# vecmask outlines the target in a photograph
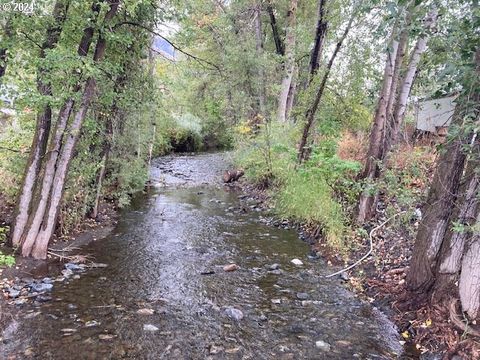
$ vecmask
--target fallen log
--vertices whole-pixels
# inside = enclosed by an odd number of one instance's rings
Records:
[[[224,183],[229,183],[237,181],[238,179],[244,175],[244,171],[240,169],[241,170],[229,170],[225,171],[223,175],[223,179]]]

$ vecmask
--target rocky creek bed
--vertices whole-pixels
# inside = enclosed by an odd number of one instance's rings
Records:
[[[1,336],[0,359],[205,359],[396,359],[403,355],[397,330],[378,310],[359,300],[342,286],[339,278],[327,279],[323,276],[331,271],[323,260],[310,252],[309,246],[300,239],[294,230],[268,226],[269,220],[257,206],[243,194],[221,184],[222,171],[228,167],[224,154],[205,154],[192,156],[172,156],[155,160],[152,165],[150,192],[135,198],[131,208],[121,214],[118,224],[111,234],[82,248],[82,254],[94,254],[94,260],[82,265],[63,263],[53,275],[36,279],[26,276],[4,288],[3,316],[10,319]]]

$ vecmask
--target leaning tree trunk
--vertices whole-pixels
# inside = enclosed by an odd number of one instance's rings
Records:
[[[73,105],[73,101],[68,100],[64,107],[70,110],[64,113],[63,117],[59,123],[61,127],[57,126],[56,139],[59,142],[54,143],[54,147],[58,148],[55,155],[50,157],[46,166],[46,170],[41,191],[42,196],[35,212],[35,216],[22,245],[22,255],[27,257],[31,255],[36,258],[46,258],[48,243],[54,232],[69,166],[75,147],[80,135],[82,126],[88,109],[93,98],[96,88],[95,78],[91,77],[86,81],[80,103],[76,112],[73,120],[69,127],[66,139],[62,142],[64,135],[67,122],[72,108],[69,104]],[[100,33],[96,46],[94,56],[94,61],[98,62],[102,60],[105,54],[106,40]],[[105,22],[111,20],[118,10],[119,3],[112,0],[110,2],[110,9],[105,16]]]
[[[407,46],[408,38],[408,21],[407,23],[400,33],[398,44],[393,45],[397,48],[396,58],[395,58],[391,84],[388,101],[387,100],[386,114],[385,133],[384,140],[387,138],[391,128],[390,124],[392,121],[393,113],[393,109],[396,103],[399,94],[397,90],[401,75],[402,65],[403,64]]]
[[[319,3],[317,22],[316,30],[314,40],[314,46],[310,55],[309,72],[310,76],[309,81],[310,83],[312,81],[319,68],[324,46],[324,43],[327,32],[328,27],[328,23],[326,20],[326,8],[327,0],[320,0]]]
[[[384,152],[384,136],[387,117],[387,109],[391,96],[393,77],[399,42],[395,40],[396,29],[394,27],[391,40],[387,52],[387,57],[384,71],[383,82],[374,118],[372,129],[370,134],[369,147],[364,169],[360,177],[370,183],[379,176],[379,168],[378,161]],[[371,217],[374,210],[373,205],[376,201],[376,194],[366,189],[360,196],[358,208],[357,222],[362,223]]]
[[[397,145],[399,132],[404,120],[407,107],[407,102],[410,94],[421,57],[424,52],[425,52],[428,38],[428,34],[423,34],[418,40],[411,54],[407,68],[402,80],[398,93],[398,98],[393,109],[393,113],[390,121],[389,132],[387,133],[386,144],[386,151],[388,152],[392,146]],[[433,9],[428,15],[425,21],[425,30],[429,31],[435,26],[438,14],[436,9]]]
[[[45,151],[47,147],[51,124],[52,110],[48,100],[44,107],[37,115],[36,127],[30,153],[18,198],[16,202],[17,206],[15,220],[11,238],[12,245],[16,247],[20,245],[20,240],[28,220],[39,172],[45,155]],[[40,50],[39,59],[45,59],[47,50],[53,49],[56,45],[59,39],[62,29],[63,24],[66,19],[69,3],[61,0],[55,3],[53,13],[53,22],[52,26],[48,28],[46,38]],[[46,79],[48,71],[45,67],[40,66],[38,70],[37,89],[40,95],[48,97],[52,96],[51,84]]]
[[[72,110],[75,103],[73,98],[68,98],[59,113],[50,147],[49,155],[45,167],[43,178],[40,180],[33,176],[37,170],[28,163],[24,183],[29,182],[22,185],[22,196],[24,199],[19,199],[19,203],[14,228],[12,235],[12,242],[14,246],[21,246],[24,254],[23,244],[26,238],[32,236],[38,232],[37,228],[40,226],[48,199],[55,166],[61,146],[65,129]],[[87,55],[90,47],[93,40],[94,30],[93,26],[85,28],[76,54],[83,57]],[[32,155],[42,151],[38,140],[42,138],[39,136],[34,138]],[[96,1],[92,6],[92,12],[96,15],[93,17],[92,24],[96,21],[100,8]],[[50,110],[48,106],[41,116],[42,124],[50,126],[48,121],[43,121],[52,114],[44,112]],[[37,182],[41,182],[38,194],[38,199],[33,199],[33,189],[37,187]],[[47,40],[47,43],[59,35],[59,30],[55,28],[49,35],[53,36]],[[41,136],[48,139],[48,132],[43,132]],[[39,162],[43,162],[44,154],[39,158]],[[78,92],[80,88],[78,84],[74,91]],[[56,43],[53,40],[52,46]],[[25,199],[30,200],[27,203]]]
[[[286,118],[289,118],[291,111],[292,110],[295,103],[295,99],[297,91],[298,72],[298,68],[299,67],[295,66],[293,75],[287,99],[286,108]]]
[[[287,121],[287,103],[295,67],[295,56],[296,34],[295,35],[296,22],[297,0],[291,0],[290,7],[287,17],[287,25],[285,41],[285,53],[286,57],[284,67],[285,74],[282,80],[277,112],[278,121],[283,122]]]
[[[266,6],[267,11],[269,15],[270,23],[272,29],[272,33],[275,45],[277,55],[284,56],[285,54],[285,46],[280,35],[274,12],[273,6],[271,2],[271,0],[268,0]]]
[[[335,49],[327,65],[320,85],[315,97],[314,101],[305,114],[305,121],[298,149],[297,160],[299,165],[307,159],[308,155],[307,143],[310,131],[314,123],[316,113],[318,109],[321,100],[323,96],[327,81],[336,58],[347,36],[351,29],[355,15],[355,8],[342,35],[337,42]]]

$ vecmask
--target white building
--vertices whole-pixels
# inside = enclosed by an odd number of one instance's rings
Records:
[[[451,122],[454,112],[456,95],[437,99],[418,101],[415,105],[415,114],[416,128],[418,130],[444,136]]]

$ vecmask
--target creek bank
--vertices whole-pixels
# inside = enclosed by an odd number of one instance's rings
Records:
[[[473,337],[462,340],[463,333],[451,323],[448,305],[434,308],[426,305],[414,306],[408,300],[409,295],[406,288],[405,278],[414,245],[415,237],[411,235],[411,230],[402,225],[388,226],[388,224],[379,229],[375,235],[372,255],[367,259],[351,270],[343,272],[336,276],[350,290],[366,301],[379,309],[395,324],[405,346],[407,358],[424,359],[480,359],[478,344]],[[274,208],[266,189],[261,189],[242,179],[233,185],[244,193],[242,201],[250,201],[252,210],[265,212],[272,215],[264,222],[270,226],[286,229],[295,229],[301,239],[310,245],[309,258],[325,258],[332,273],[354,262],[369,251],[367,241],[356,243],[355,254],[348,254],[348,261],[337,252],[321,241],[321,228],[314,226],[275,217]],[[365,227],[369,231],[387,220],[385,212],[381,207],[382,201],[380,201],[380,210],[375,219]],[[409,224],[414,230],[418,228],[420,214],[418,208]],[[402,212],[399,207],[396,212]]]

